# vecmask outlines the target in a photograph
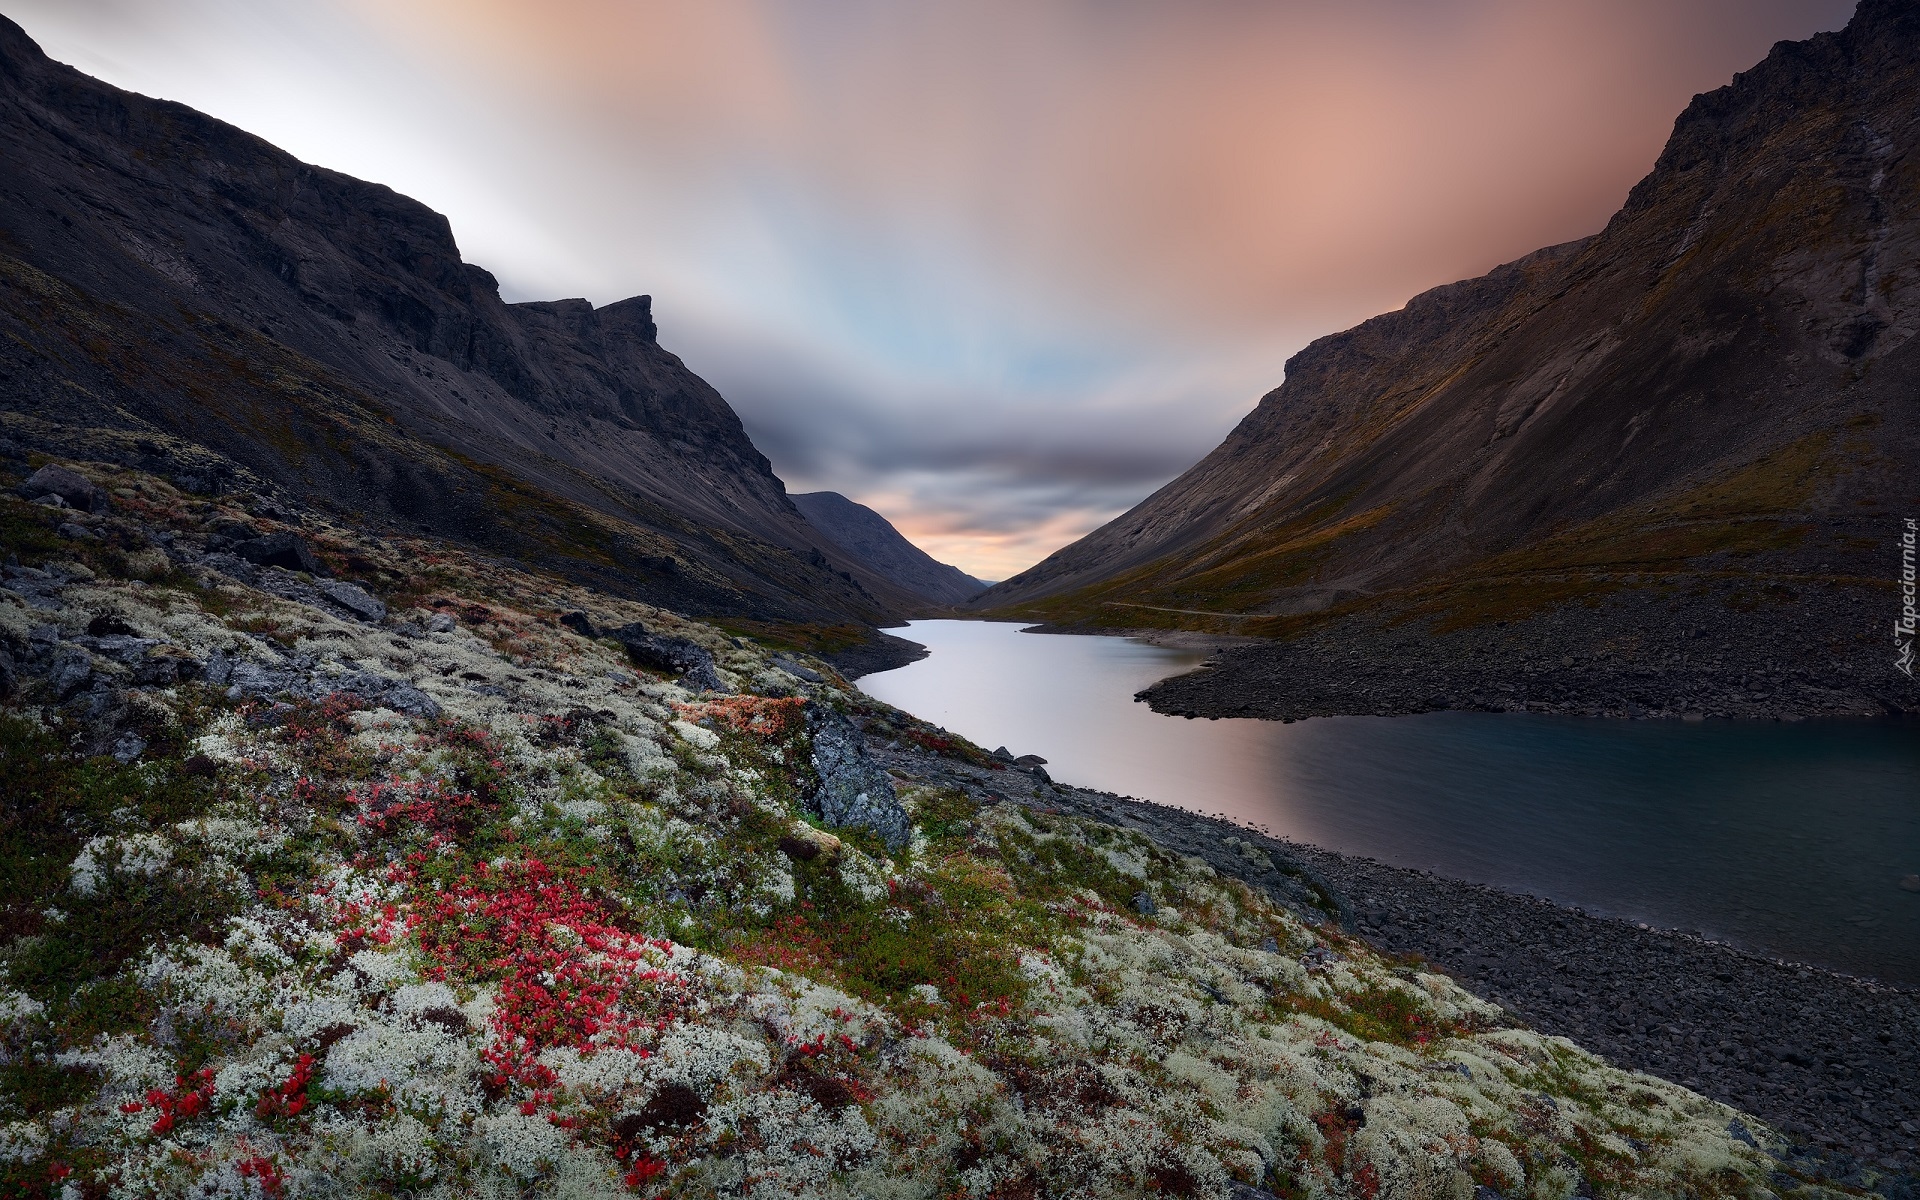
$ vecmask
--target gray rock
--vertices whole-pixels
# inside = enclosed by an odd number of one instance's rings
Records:
[[[795,677],[809,683],[820,684],[825,682],[825,678],[818,672],[804,665],[790,655],[782,654],[775,654],[772,659],[775,666]]]
[[[56,496],[68,506],[92,512],[104,511],[110,502],[107,492],[83,476],[64,467],[49,465],[39,469],[20,486],[19,493],[30,500],[38,500],[48,496]]]
[[[36,498],[31,501],[35,505],[57,509],[66,509],[70,507],[65,500],[56,494],[48,494]]]
[[[71,647],[61,651],[55,658],[49,676],[49,682],[57,701],[65,702],[86,687],[93,674],[92,658],[86,651],[77,647]]]
[[[256,582],[259,576],[259,570],[253,563],[232,553],[223,551],[207,554],[202,561],[202,565],[236,580],[250,585]]]
[[[135,666],[142,662],[155,647],[164,644],[158,639],[152,639],[122,634],[112,634],[101,637],[91,637],[83,639],[83,643],[98,653],[128,666]]]
[[[424,627],[428,633],[450,633],[456,628],[456,623],[450,615],[443,613],[436,613],[425,620]]]
[[[431,697],[411,685],[400,682],[387,691],[384,697],[386,706],[397,711],[428,718],[437,717],[441,711],[439,705]]]
[[[378,622],[387,616],[388,607],[357,584],[334,581],[325,581],[316,585],[317,590],[330,601],[359,619],[369,622]]]
[[[232,547],[233,554],[258,566],[275,566],[316,575],[324,575],[327,571],[305,539],[296,534],[283,532],[239,542]]]
[[[559,621],[561,625],[588,639],[596,639],[599,634],[585,611],[571,611],[560,616]]]
[[[60,536],[71,540],[94,541],[99,540],[98,536],[92,531],[83,526],[73,522],[66,522],[58,526],[56,531]]]
[[[832,826],[861,826],[875,831],[891,849],[907,844],[912,824],[898,801],[891,776],[868,755],[863,735],[847,717],[822,704],[809,701],[806,712],[812,739],[811,761],[818,783],[805,801],[807,808]]]
[[[1144,890],[1133,895],[1131,899],[1131,904],[1135,911],[1143,915],[1155,915],[1157,911],[1157,905],[1151,894]]]
[[[630,659],[636,666],[676,676],[679,683],[690,690],[724,692],[728,690],[718,677],[711,652],[686,638],[650,633],[637,621],[606,633],[624,647]]]

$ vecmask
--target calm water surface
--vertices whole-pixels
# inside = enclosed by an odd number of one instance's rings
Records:
[[[901,633],[930,647],[929,659],[860,680],[863,691],[985,745],[1045,756],[1050,774],[1065,782],[1222,815],[1320,846],[1551,898],[1593,912],[1697,931],[1747,948],[1920,986],[1920,895],[1899,889],[1901,877],[1920,872],[1920,725],[1889,722],[1614,721],[1513,714],[1437,713],[1414,717],[1313,719],[1289,725],[1245,719],[1191,720],[1156,715],[1131,695],[1160,678],[1196,667],[1205,655],[1116,638],[1022,634],[1018,624],[922,620]]]

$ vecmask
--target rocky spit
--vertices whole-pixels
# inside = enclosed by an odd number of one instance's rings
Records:
[[[1736,581],[1701,596],[1626,590],[1589,605],[1561,605],[1522,619],[1441,631],[1401,613],[1345,618],[1294,638],[1225,647],[1200,671],[1163,680],[1139,694],[1158,712],[1187,717],[1252,717],[1287,720],[1333,715],[1400,715],[1444,709],[1534,712],[1607,717],[1690,719],[1723,718],[1783,719],[1920,714],[1920,687],[1895,670],[1888,630],[1895,614],[1893,591],[1829,585],[1811,573],[1790,595],[1743,596]]]
[[[868,729],[876,755],[901,774],[947,781],[983,801],[1006,798],[1047,810],[1069,811],[1135,830],[1261,889],[1310,919],[1336,922],[1386,952],[1423,959],[1538,1030],[1568,1038],[1623,1065],[1668,1078],[1765,1120],[1801,1148],[1804,1168],[1844,1184],[1865,1163],[1898,1172],[1908,1195],[1920,1197],[1920,993],[1809,966],[1774,960],[1689,935],[1591,915],[1538,899],[1274,838],[1222,819],[1056,783],[1035,758],[981,766],[930,754],[882,729]]]

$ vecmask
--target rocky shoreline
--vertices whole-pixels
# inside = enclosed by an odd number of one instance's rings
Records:
[[[886,729],[868,730],[874,754],[903,776],[956,785],[981,802],[1005,799],[1121,825],[1259,888],[1311,919],[1336,923],[1389,953],[1424,959],[1538,1030],[1568,1038],[1621,1064],[1677,1081],[1768,1122],[1799,1148],[1796,1169],[1845,1184],[1869,1164],[1898,1175],[1872,1184],[1881,1195],[1920,1195],[1920,993],[1801,964],[1773,960],[1693,936],[1594,916],[1545,901],[1266,836],[1225,820],[1056,783],[1033,760],[982,765],[928,752]]]
[[[1626,590],[1587,604],[1559,606],[1520,620],[1443,630],[1393,612],[1350,616],[1286,640],[1226,646],[1201,670],[1160,681],[1139,694],[1157,712],[1186,717],[1252,717],[1287,721],[1329,715],[1399,715],[1446,709],[1533,712],[1606,717],[1692,719],[1721,718],[1780,719],[1920,714],[1920,686],[1895,670],[1883,630],[1894,614],[1891,589],[1812,581],[1787,601],[1767,601],[1742,610],[1737,593],[1678,596]]]

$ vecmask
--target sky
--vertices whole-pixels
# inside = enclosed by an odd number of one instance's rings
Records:
[[[876,508],[930,553],[988,580],[1007,577],[1117,515],[1203,457],[1281,378],[1292,352],[1433,287],[1599,229],[1653,162],[1685,102],[1760,60],[1772,43],[1843,25],[1846,0],[508,0],[0,0],[51,55],[120,86],[186,103],[241,126],[312,162],[387,184],[447,214],[466,258],[496,273],[509,300],[652,295],[662,342],[725,394],[792,492],[834,489]]]

